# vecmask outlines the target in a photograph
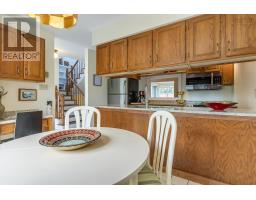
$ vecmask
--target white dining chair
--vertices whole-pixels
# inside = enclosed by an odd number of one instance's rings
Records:
[[[153,152],[153,162],[151,166],[150,162],[150,155],[147,164],[138,175],[138,184],[144,185],[153,184],[171,184],[172,173],[172,169],[176,139],[177,129],[177,125],[175,117],[169,112],[165,111],[157,111],[152,114],[149,121],[147,140],[150,146],[152,145],[153,137],[153,130],[154,124],[156,125],[155,134],[154,151],[149,153],[152,154]],[[166,170],[166,174],[163,173],[163,169],[164,165],[166,148],[168,143],[168,138],[170,127],[171,129],[171,134],[169,142],[169,148],[167,153]]]
[[[93,118],[93,114],[96,113],[96,120],[97,124],[96,129],[99,130],[100,130],[101,123],[100,125],[101,116],[99,110],[93,107],[87,106],[76,106],[78,107],[74,107],[68,110],[65,115],[65,129],[69,129],[70,127],[70,115],[74,114],[76,124],[76,128],[90,128]]]

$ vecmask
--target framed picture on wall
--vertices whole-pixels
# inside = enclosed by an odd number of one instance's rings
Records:
[[[95,74],[93,76],[93,85],[96,86],[102,86],[102,77]]]
[[[19,101],[37,101],[37,90],[35,89],[19,89],[18,91]]]

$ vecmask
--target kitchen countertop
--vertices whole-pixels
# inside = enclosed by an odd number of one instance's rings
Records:
[[[5,112],[5,117],[4,119],[0,119],[0,125],[3,124],[17,123],[16,122],[16,114],[19,112],[24,112],[35,111],[39,111],[37,110],[24,110],[20,111],[11,111]],[[43,118],[49,118],[53,117],[53,115],[43,115]]]
[[[138,105],[140,106],[135,105],[131,105],[123,107],[121,107],[117,105],[110,105],[108,106],[96,106],[99,108],[118,109],[140,110],[143,111],[154,111],[163,110],[175,113],[184,113],[199,114],[216,115],[235,116],[252,117],[256,117],[256,110],[245,109],[237,108],[231,108],[227,109],[224,111],[214,111],[210,108],[202,107],[183,107],[163,106],[149,106],[149,108],[147,108],[144,106]]]

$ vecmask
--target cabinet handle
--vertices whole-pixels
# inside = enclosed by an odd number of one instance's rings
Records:
[[[25,75],[28,75],[28,70],[29,69],[25,68]]]
[[[156,54],[156,62],[158,62],[158,54]]]
[[[217,53],[218,53],[220,49],[219,48],[219,43],[217,43],[216,47],[217,45]]]
[[[20,74],[20,69],[18,65],[17,68],[17,74]]]
[[[152,56],[150,54],[149,59],[149,63],[152,64]]]

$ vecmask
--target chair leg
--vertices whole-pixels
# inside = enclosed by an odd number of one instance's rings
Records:
[[[138,185],[138,174],[134,175],[134,176],[130,178],[129,183],[129,185]]]

